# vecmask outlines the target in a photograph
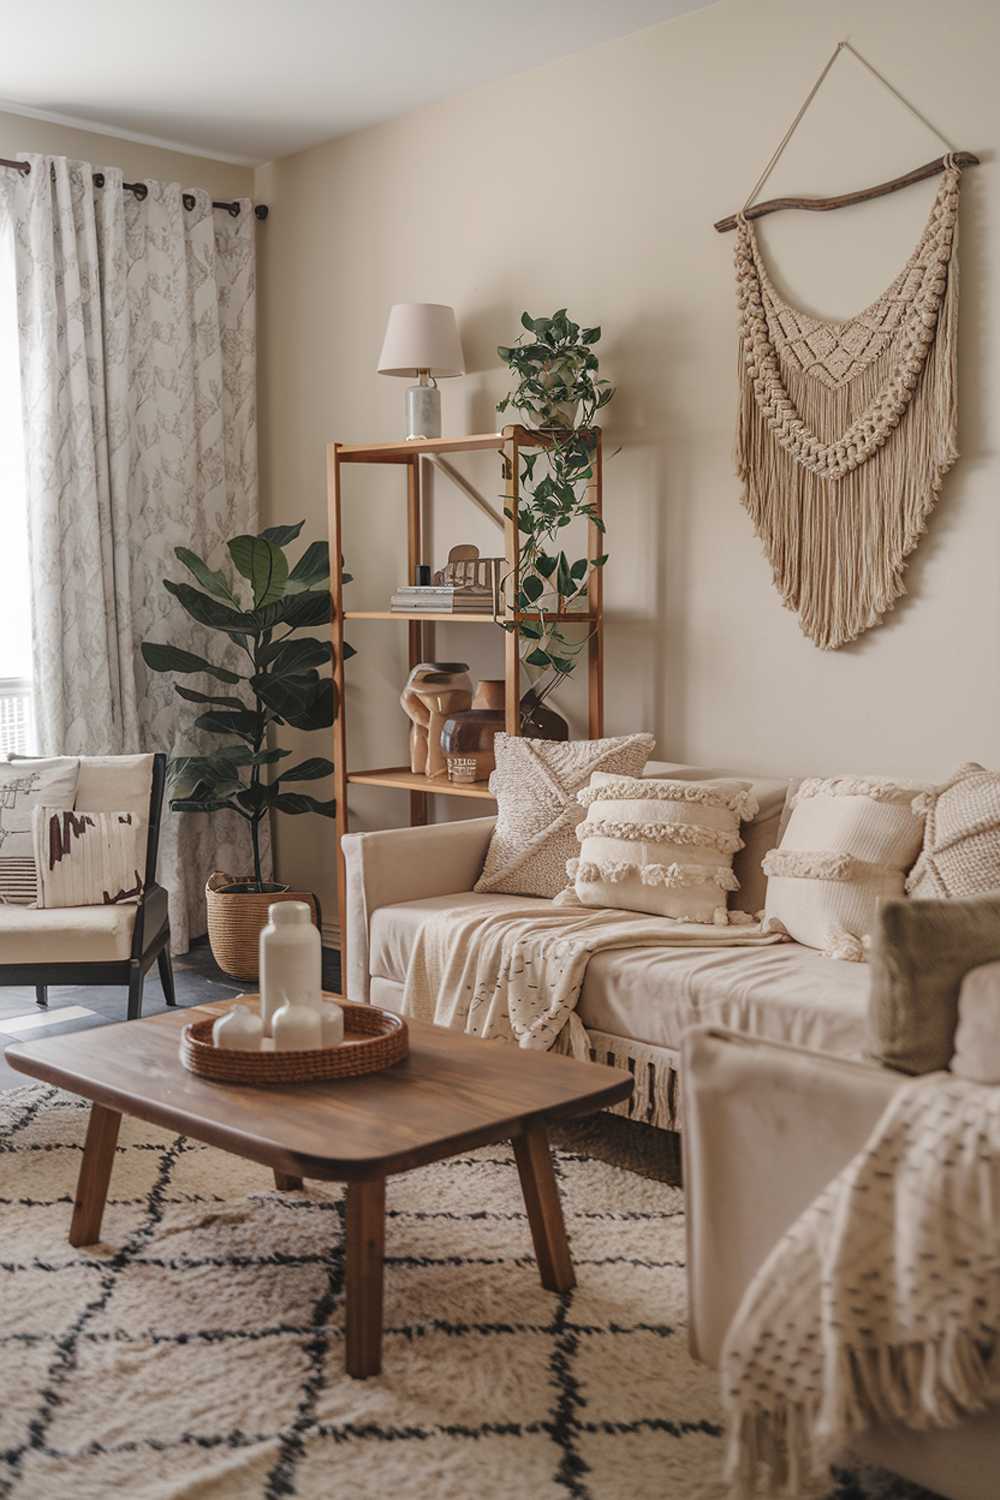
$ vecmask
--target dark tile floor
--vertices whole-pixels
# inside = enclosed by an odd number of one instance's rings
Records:
[[[36,1005],[33,987],[0,988],[0,1091],[29,1084],[32,1080],[9,1067],[2,1055],[9,1041],[34,1040],[125,1020],[126,990],[123,986],[50,986],[48,1013]],[[254,988],[254,981],[240,982],[221,972],[215,964],[207,942],[173,959],[177,1006],[188,1007],[212,1000],[226,998]],[[155,964],[147,975],[143,998],[144,1017],[163,1012],[165,1004]],[[339,992],[339,954],[334,950],[324,949],[324,988]],[[47,1018],[48,1025],[27,1025],[38,1018]]]

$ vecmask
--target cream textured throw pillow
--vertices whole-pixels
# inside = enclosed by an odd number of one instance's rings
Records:
[[[727,892],[739,889],[732,867],[734,853],[741,848],[740,819],[753,817],[759,809],[748,782],[732,780],[693,781],[617,777],[603,772],[592,775],[590,785],[577,794],[588,815],[575,831],[581,843],[580,857],[570,861],[566,872],[574,879],[577,898],[583,905],[646,912],[674,920],[725,925],[732,921],[751,921],[745,913],[727,911]]]
[[[864,961],[866,940],[871,936],[880,900],[903,895],[905,876],[918,853],[923,831],[923,812],[914,810],[914,800],[929,789],[923,784],[850,777],[803,780],[793,797],[790,816],[779,848],[768,853],[762,866],[768,877],[765,930],[783,930],[796,941],[839,960]]]
[[[919,805],[927,816],[922,851],[907,881],[907,893],[914,898],[955,898],[1000,891],[1000,773],[966,762],[945,785],[925,794]]]
[[[48,759],[24,759],[0,764],[0,902],[23,905],[34,905],[37,893],[37,878],[32,829],[33,812],[41,805],[69,809],[73,807],[77,789],[80,763],[78,759],[61,757]]]
[[[567,886],[566,864],[577,852],[575,829],[584,814],[575,796],[597,770],[623,776],[638,776],[655,745],[652,735],[641,734],[590,741],[552,742],[498,733],[494,741],[496,768],[490,778],[490,789],[498,802],[497,820],[481,876],[474,890],[553,898]]]
[[[35,809],[33,821],[34,852],[38,873],[38,908],[56,908],[133,903],[139,901],[143,888],[142,867],[145,861],[145,832],[140,830],[138,819],[128,812],[77,812],[44,807]]]

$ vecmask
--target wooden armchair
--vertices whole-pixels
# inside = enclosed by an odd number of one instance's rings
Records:
[[[167,1005],[176,1005],[171,959],[167,892],[155,880],[167,758],[162,754],[132,756],[82,757],[75,807],[78,811],[129,811],[141,817],[146,826],[146,855],[143,894],[137,904],[42,909],[0,903],[0,986],[34,985],[38,1006],[47,1006],[49,985],[127,985],[127,1019],[140,1017],[145,975],[155,959]]]

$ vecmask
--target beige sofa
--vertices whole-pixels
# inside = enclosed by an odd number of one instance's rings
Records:
[[[783,1232],[862,1147],[893,1094],[909,1080],[904,1074],[714,1029],[698,1029],[686,1036],[683,1051],[685,1090],[683,1130],[691,1345],[695,1358],[717,1367],[724,1337],[750,1279]],[[993,1407],[976,1419],[946,1431],[920,1432],[900,1427],[878,1429],[856,1444],[861,1456],[953,1500],[995,1500],[1000,1493],[1000,1407]]]
[[[589,965],[578,1009],[596,1057],[633,1070],[636,1085],[628,1113],[664,1129],[680,1127],[679,1058],[683,1034],[695,1025],[716,1025],[845,1057],[858,1056],[863,1052],[868,985],[868,966],[830,960],[811,949],[790,943],[755,949],[632,949],[596,954]],[[428,914],[487,900],[499,908],[530,904],[530,897],[476,896],[472,889],[482,867],[493,824],[491,817],[422,827],[345,836],[348,932],[345,987],[350,998],[398,1009],[415,932]],[[764,905],[765,881],[759,862],[777,842],[788,782],[706,767],[650,762],[644,773],[690,780],[722,775],[742,775],[752,783],[760,806],[756,819],[742,828],[746,844],[733,863],[742,888],[732,903],[754,912]]]

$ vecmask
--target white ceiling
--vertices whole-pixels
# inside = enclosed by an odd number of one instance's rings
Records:
[[[507,76],[704,6],[712,0],[157,0],[35,0],[31,5],[0,0],[0,20],[7,40],[0,61],[0,109],[36,113],[62,122],[251,165],[281,156],[491,80]]]

